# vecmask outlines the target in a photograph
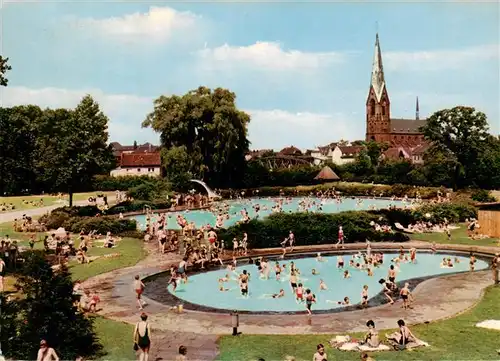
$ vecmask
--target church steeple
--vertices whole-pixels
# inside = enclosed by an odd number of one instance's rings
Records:
[[[419,100],[417,95],[416,100],[416,120],[419,120]]]
[[[372,68],[371,79],[371,86],[375,93],[377,100],[380,101],[383,91],[385,87],[385,83],[383,67],[381,51],[380,46],[379,36],[377,32],[376,37],[375,48]]]

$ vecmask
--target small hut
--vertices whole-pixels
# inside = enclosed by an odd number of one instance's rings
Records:
[[[487,235],[491,237],[500,237],[500,201],[495,203],[478,204],[478,221],[480,226],[479,230],[481,234]]]
[[[339,181],[340,179],[338,175],[328,166],[325,166],[317,175],[314,179],[316,180],[323,181]]]

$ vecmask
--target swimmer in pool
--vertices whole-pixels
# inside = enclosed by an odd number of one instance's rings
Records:
[[[318,262],[324,262],[327,260],[323,258],[321,254],[321,252],[320,254],[318,251],[317,256],[316,258]]]
[[[368,276],[373,276],[373,270],[372,272],[371,268],[367,268],[367,272]]]
[[[368,305],[368,286],[366,285],[364,285],[363,288],[361,295],[362,300],[361,304],[363,307],[367,307]]]
[[[343,278],[346,279],[350,278],[351,277],[349,271],[347,270],[345,270],[343,274]]]
[[[319,275],[319,271],[318,273],[314,267],[311,271],[311,274],[314,275]]]
[[[273,293],[272,298],[280,298],[285,296],[285,293],[283,289],[280,289],[279,293],[278,294],[274,294]]]
[[[327,286],[321,278],[319,286],[320,291],[321,290],[326,290],[328,289]]]
[[[224,287],[224,282],[220,280],[219,281],[219,291],[223,292],[228,291],[229,291],[229,289]]]

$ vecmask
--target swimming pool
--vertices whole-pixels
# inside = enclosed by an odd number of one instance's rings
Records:
[[[282,208],[283,212],[287,212],[291,213],[303,210],[299,205],[304,201],[309,203],[314,200],[316,205],[311,207],[310,211],[326,213],[335,213],[352,210],[362,210],[387,208],[392,205],[401,206],[405,203],[401,201],[396,201],[385,199],[373,199],[343,198],[341,204],[332,199],[322,200],[314,198],[296,197],[286,201]],[[260,219],[267,216],[272,213],[272,208],[276,203],[277,198],[252,198],[248,199],[220,202],[217,206],[229,205],[229,218],[224,223],[224,227],[229,227],[242,219],[241,211],[246,209],[250,217],[254,219],[257,215]],[[168,212],[167,225],[167,229],[180,229],[176,221],[177,214],[180,214],[190,222],[194,222],[197,228],[209,224],[215,227],[216,215],[208,210],[192,210],[180,212]],[[139,229],[144,230],[146,223],[146,215],[137,215],[129,218],[136,219]],[[253,209],[257,204],[261,207],[258,213]],[[321,204],[321,209],[316,206]]]
[[[282,273],[280,282],[276,278],[274,272],[274,261],[270,261],[271,269],[270,278],[266,280],[260,279],[257,267],[253,263],[237,267],[234,274],[223,269],[196,274],[190,277],[187,284],[182,284],[177,288],[175,295],[179,300],[216,309],[234,310],[256,312],[290,312],[305,311],[305,304],[296,302],[293,296],[289,280],[288,271]],[[396,254],[386,253],[384,257],[384,264],[380,267],[374,269],[374,275],[370,277],[366,271],[361,271],[349,266],[345,267],[351,273],[351,278],[344,279],[342,270],[337,269],[337,256],[324,257],[325,261],[321,263],[314,257],[285,260],[279,260],[280,265],[286,264],[288,269],[292,260],[301,273],[299,282],[303,283],[304,289],[308,288],[316,295],[317,303],[313,304],[312,310],[333,310],[344,307],[336,303],[346,297],[350,297],[351,303],[356,304],[360,302],[363,285],[368,285],[369,299],[380,293],[382,287],[378,282],[380,278],[386,278],[390,261]],[[396,282],[412,279],[466,271],[470,270],[468,257],[425,253],[417,253],[417,264],[401,263]],[[244,270],[250,273],[249,298],[242,298],[236,277]],[[146,296],[150,291],[154,294],[156,289],[161,287],[163,293],[168,280],[167,273],[146,284]],[[460,262],[451,268],[441,268],[440,263],[443,257],[458,258]],[[219,279],[225,277],[229,273],[232,280],[224,284],[228,291],[219,291],[218,284]],[[488,265],[486,261],[477,259],[475,270],[487,269]],[[278,293],[282,288],[285,292],[285,296],[274,300],[270,295]],[[320,278],[326,283],[328,290],[319,290]],[[345,254],[344,259],[347,266],[351,256]],[[320,275],[310,274],[313,267]]]

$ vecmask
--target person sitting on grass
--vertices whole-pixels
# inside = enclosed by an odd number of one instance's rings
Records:
[[[409,342],[415,341],[416,338],[405,324],[404,320],[400,319],[397,323],[400,330],[391,334],[386,334],[387,340],[393,345],[395,349],[400,350],[404,350]]]
[[[368,345],[368,346],[372,348],[376,348],[379,347],[380,343],[378,332],[375,327],[375,324],[373,320],[368,320],[370,321],[367,321],[366,325],[368,328],[368,332],[365,336],[364,341],[363,343]]]

